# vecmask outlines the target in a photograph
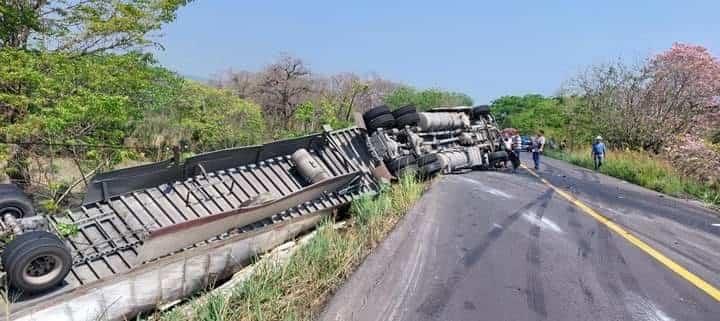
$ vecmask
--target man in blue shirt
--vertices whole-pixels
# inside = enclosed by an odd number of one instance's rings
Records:
[[[597,136],[592,146],[592,157],[594,161],[594,164],[595,170],[599,170],[599,169],[602,165],[603,160],[606,152],[605,144],[602,142],[602,138],[601,136]]]

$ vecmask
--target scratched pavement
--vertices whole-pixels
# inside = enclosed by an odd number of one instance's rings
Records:
[[[510,321],[533,320],[679,320],[720,320],[720,303],[705,292],[559,195],[546,184],[523,170],[516,174],[501,171],[481,172],[445,176],[437,181],[382,244],[366,260],[330,301],[319,320],[409,320],[501,320]],[[620,225],[627,231],[715,288],[720,287],[720,215],[693,202],[673,198],[555,160],[544,158],[545,163],[538,174],[555,186],[571,194],[589,207]]]

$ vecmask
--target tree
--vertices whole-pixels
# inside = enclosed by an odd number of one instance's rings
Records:
[[[340,111],[345,114],[341,116],[345,121],[349,121],[351,115],[356,106],[366,95],[370,94],[370,84],[362,79],[358,76],[352,73],[341,73],[330,77],[331,87],[327,88],[324,94],[326,100],[329,100],[338,105]]]
[[[125,151],[107,149],[87,150],[65,150],[61,152],[45,144],[84,144],[122,145],[129,133],[142,119],[144,110],[157,108],[167,103],[177,92],[181,79],[171,72],[156,66],[150,57],[142,54],[73,56],[65,53],[46,53],[3,48],[0,52],[0,140],[24,143],[7,151],[9,176],[29,185],[34,184],[29,173],[30,159],[61,154],[75,156],[76,152],[87,156],[91,154],[94,164],[120,161]]]
[[[152,39],[163,24],[173,21],[179,8],[192,0],[116,0],[112,1],[102,0],[8,0],[0,4],[0,48],[30,49],[31,48],[87,54],[99,52],[122,50],[159,44]]]
[[[309,79],[310,71],[304,63],[300,59],[289,56],[282,56],[278,61],[266,67],[262,73],[256,88],[258,99],[264,108],[266,116],[282,123],[285,123],[290,120],[297,105],[304,101],[304,95],[308,94],[311,89]]]
[[[669,130],[670,132],[683,133],[696,126],[709,127],[708,117],[697,117],[718,109],[715,99],[720,96],[720,60],[710,54],[708,50],[701,46],[675,43],[670,49],[652,58],[648,64],[648,73],[653,80],[647,88],[647,104],[654,119],[651,123],[650,132],[654,133]]]
[[[541,95],[533,94],[522,96],[503,96],[492,102],[491,109],[498,120],[499,126],[506,128],[515,128],[525,135],[530,135],[540,130],[544,130],[547,136],[551,138],[560,140],[565,139],[571,139],[570,143],[573,143],[572,139],[587,134],[576,130],[579,126],[574,123],[578,119],[574,119],[569,116],[575,107],[574,100],[568,98],[554,97],[545,97]]]
[[[425,110],[436,107],[459,106],[469,106],[473,104],[473,100],[468,96],[462,93],[450,92],[437,89],[429,89],[418,91],[411,87],[403,86],[396,89],[386,96],[384,100],[387,105],[395,108],[407,105],[414,105],[420,110]]]
[[[264,124],[260,107],[250,102],[238,98],[229,91],[210,87],[191,81],[182,81],[180,90],[172,99],[158,108],[144,111],[143,121],[137,125],[133,132],[132,137],[145,146],[166,147],[182,144],[191,151],[198,152],[255,144],[262,142],[264,133]]]
[[[17,50],[0,50],[0,122],[4,125],[0,129],[0,134],[11,141],[60,142],[71,140],[88,143],[121,144],[125,132],[140,120],[142,111],[166,103],[175,92],[180,79],[174,74],[164,69],[154,66],[154,62],[149,56],[140,54],[116,55],[90,55],[76,58],[66,54],[32,52]]]
[[[535,94],[530,94],[523,96],[503,96],[495,100],[491,104],[491,109],[499,125],[504,128],[513,127],[511,124],[511,118],[516,115],[521,113],[531,108],[533,108],[541,104],[546,98],[541,95]]]
[[[257,91],[257,86],[260,76],[258,73],[242,70],[236,71],[229,69],[216,75],[211,79],[210,84],[218,88],[226,89],[232,92],[241,99],[246,99],[255,100],[255,94]]]
[[[623,147],[638,148],[659,152],[664,145],[698,125],[702,125],[705,113],[718,108],[711,102],[720,92],[720,62],[703,47],[676,43],[669,50],[648,59],[637,65],[630,65],[619,61],[614,63],[595,66],[573,80],[570,92],[582,96],[588,112],[592,114],[598,131],[608,138],[610,142]]]

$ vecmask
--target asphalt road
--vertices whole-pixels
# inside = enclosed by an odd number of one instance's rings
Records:
[[[720,320],[720,303],[612,231],[563,198],[537,178],[523,170],[516,174],[504,172],[474,172],[444,177],[437,181],[405,218],[330,301],[320,320],[497,320],[509,321],[532,320],[715,320]],[[538,174],[557,187],[569,192],[593,209],[609,218],[663,254],[715,287],[720,287],[720,215],[691,202],[672,198],[559,161],[544,158],[545,163]]]

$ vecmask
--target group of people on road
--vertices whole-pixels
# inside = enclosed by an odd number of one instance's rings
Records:
[[[505,133],[503,137],[503,142],[505,149],[508,153],[509,159],[512,164],[512,169],[514,173],[520,165],[520,154],[522,150],[522,138],[516,130],[511,133]],[[533,139],[532,138],[531,147],[532,156],[534,163],[534,168],[539,170],[540,162],[540,154],[542,153],[546,143],[544,133],[541,129]]]
[[[505,149],[508,153],[509,159],[512,164],[512,169],[515,173],[520,164],[520,154],[522,150],[522,138],[517,130],[511,130],[513,131],[503,133],[503,144]],[[546,144],[546,140],[543,130],[539,130],[535,136],[531,139],[530,148],[535,170],[539,170],[541,161],[541,155],[543,154]],[[591,157],[593,160],[595,170],[599,170],[604,161],[606,153],[606,148],[602,137],[598,135],[594,140],[591,149]],[[562,144],[563,150],[566,145],[564,139]]]
[[[503,132],[503,146],[508,154],[509,161],[512,163],[512,168],[513,172],[517,171],[517,168],[520,167],[520,153],[523,149],[522,138],[517,130],[512,129],[507,131]],[[535,169],[540,168],[540,156],[545,146],[545,134],[542,130],[538,132],[537,136],[532,139],[531,148],[534,164],[535,162]],[[507,163],[506,161],[505,167],[507,167]]]

